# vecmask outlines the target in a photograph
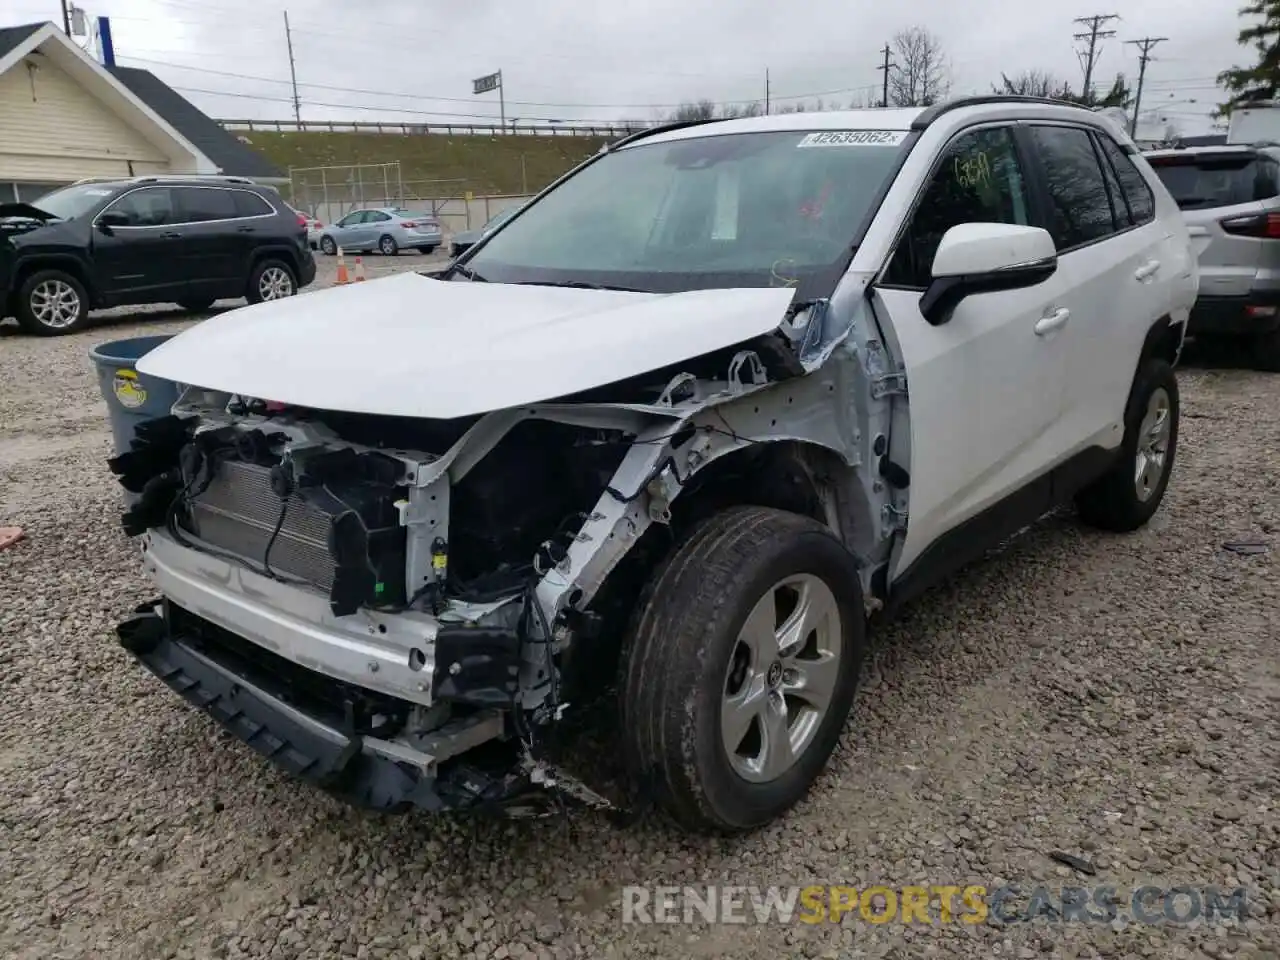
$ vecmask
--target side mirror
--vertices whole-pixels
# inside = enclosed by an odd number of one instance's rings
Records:
[[[100,215],[96,221],[96,225],[99,231],[108,236],[112,235],[114,228],[128,225],[128,217],[124,214],[116,212],[107,212]]]
[[[933,261],[931,284],[922,296],[919,305],[922,314],[931,325],[938,326],[947,322],[958,305],[969,295],[1031,287],[1046,281],[1057,269],[1057,251],[1051,235],[1043,228],[999,223],[964,223],[950,228],[942,237]]]

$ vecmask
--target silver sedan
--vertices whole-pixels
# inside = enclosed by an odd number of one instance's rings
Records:
[[[403,249],[415,249],[423,253],[432,253],[443,241],[440,224],[434,215],[414,212],[404,208],[387,207],[354,210],[322,231],[319,244],[323,254],[334,255],[340,247],[345,252],[377,251],[388,256],[396,255]]]

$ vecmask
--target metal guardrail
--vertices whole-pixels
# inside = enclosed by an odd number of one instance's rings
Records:
[[[338,132],[392,134],[400,135],[431,134],[489,136],[510,135],[556,137],[620,137],[645,129],[643,125],[588,125],[572,123],[530,123],[512,121],[505,124],[376,122],[315,121],[228,119],[215,121],[228,131],[312,132]]]

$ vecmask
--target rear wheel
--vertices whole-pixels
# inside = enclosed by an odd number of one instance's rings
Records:
[[[702,833],[735,833],[758,827],[781,815],[805,795],[837,743],[854,695],[864,645],[865,623],[858,570],[852,556],[824,526],[805,517],[759,507],[736,507],[716,515],[691,534],[654,575],[638,605],[621,663],[621,729],[629,773],[637,789],[647,791],[683,828]]]
[[[320,249],[325,255],[332,256],[337,254],[337,246],[335,241],[332,237],[324,236],[320,242]]]
[[[378,248],[381,254],[385,256],[394,256],[398,254],[399,250],[396,240],[391,235],[383,235],[378,242]]]
[[[194,313],[206,312],[212,305],[215,302],[213,298],[201,299],[193,299],[185,300],[179,302],[179,306],[186,311]]]
[[[436,245],[426,245],[418,248],[419,252],[425,255],[431,255],[436,249]]]
[[[1166,490],[1176,455],[1179,420],[1179,393],[1175,374],[1167,360],[1147,359],[1139,369],[1125,422],[1125,432],[1119,457],[1111,469],[1077,496],[1077,505],[1081,518],[1090,525],[1115,532],[1129,532],[1144,526],[1159,508]]]
[[[22,285],[18,293],[17,318],[22,328],[29,333],[44,336],[58,336],[76,332],[86,324],[88,316],[88,295],[82,283],[72,274],[59,270],[42,270],[33,274]]]
[[[251,274],[246,297],[250,303],[255,303],[276,300],[292,296],[297,292],[297,284],[292,268],[280,260],[268,259],[260,262],[255,266]]]

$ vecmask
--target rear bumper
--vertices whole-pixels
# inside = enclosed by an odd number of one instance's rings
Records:
[[[1192,309],[1188,329],[1188,336],[1245,336],[1268,333],[1280,328],[1280,291],[1256,291],[1243,296],[1200,296]]]

